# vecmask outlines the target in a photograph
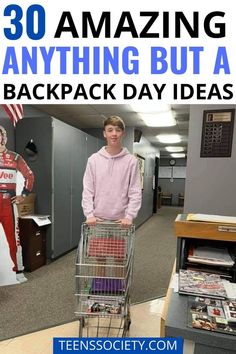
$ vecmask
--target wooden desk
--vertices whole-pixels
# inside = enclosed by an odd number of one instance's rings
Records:
[[[236,224],[219,223],[213,222],[187,221],[187,214],[179,214],[175,221],[175,234],[178,239],[183,237],[190,238],[197,238],[201,239],[212,240],[229,241],[236,242]]]
[[[168,337],[183,337],[185,342],[189,341],[193,343],[192,350],[192,354],[234,354],[236,346],[236,336],[233,335],[197,329],[189,327],[187,322],[188,304],[188,296],[172,292],[169,296],[165,326],[165,335]],[[227,224],[208,222],[201,222],[187,221],[187,214],[179,214],[176,219],[175,224],[175,234],[177,238],[177,252],[176,269],[177,273],[181,269],[186,269],[185,264],[185,259],[187,255],[185,251],[188,241],[195,242],[199,242],[199,240],[203,239],[205,245],[206,241],[214,247],[215,243],[220,242],[223,246],[230,244],[231,248],[234,246],[233,242],[236,242],[236,224],[231,225]]]
[[[202,270],[210,268],[213,274],[215,270],[217,271],[218,266],[213,265],[209,266],[202,264],[194,263],[188,260],[189,249],[193,247],[203,246],[225,248],[231,251],[232,255],[236,256],[236,224],[230,224],[214,222],[187,221],[187,214],[179,214],[175,221],[175,234],[177,238],[177,252],[176,269],[177,273],[181,269],[186,269],[189,267],[197,267],[202,269]],[[236,265],[232,267],[224,267],[224,274],[226,274],[231,277],[231,281],[236,282]]]
[[[160,328],[160,335],[161,337],[165,337],[165,325],[167,317],[170,301],[171,295],[173,291],[173,288],[171,288],[172,278],[175,273],[176,269],[176,262],[175,260],[174,264],[171,277],[170,280],[167,292],[165,299],[164,305],[162,310]]]

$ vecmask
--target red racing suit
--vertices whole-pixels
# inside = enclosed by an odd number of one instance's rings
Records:
[[[17,262],[16,255],[17,249],[15,233],[15,223],[14,219],[13,208],[11,198],[16,195],[16,175],[18,171],[22,174],[25,180],[24,183],[24,187],[21,194],[28,194],[32,190],[34,181],[34,176],[32,172],[22,157],[18,154],[14,152],[10,151],[6,149],[4,152],[0,153],[0,222],[2,225],[9,245],[10,255],[14,265],[13,271],[17,271]]]

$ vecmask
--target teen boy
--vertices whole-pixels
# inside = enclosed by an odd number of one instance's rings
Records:
[[[107,146],[102,147],[99,151],[91,156],[88,161],[84,176],[83,183],[82,205],[87,224],[92,225],[96,225],[97,221],[106,220],[118,221],[122,226],[127,227],[132,224],[133,220],[136,216],[141,206],[141,193],[140,174],[137,160],[126,148],[122,147],[122,141],[125,131],[125,126],[123,120],[119,117],[115,116],[111,116],[104,121],[104,129],[103,134],[107,142]]]

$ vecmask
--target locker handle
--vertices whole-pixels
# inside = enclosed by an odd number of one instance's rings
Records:
[[[36,254],[36,256],[40,256],[41,255],[41,251],[37,251]]]

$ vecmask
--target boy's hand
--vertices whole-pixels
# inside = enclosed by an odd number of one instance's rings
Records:
[[[124,219],[120,219],[116,221],[116,223],[120,223],[122,227],[128,227],[132,225],[132,220],[127,218],[122,218]]]
[[[86,219],[86,223],[90,226],[96,226],[97,222],[101,221],[100,222],[104,220],[95,217],[91,217]]]

